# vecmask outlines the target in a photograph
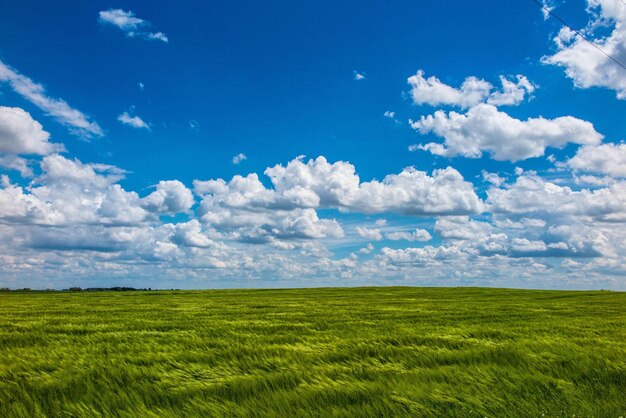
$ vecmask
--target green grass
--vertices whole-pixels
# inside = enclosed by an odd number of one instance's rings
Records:
[[[626,417],[626,294],[613,292],[579,292],[457,288],[363,288],[349,289],[184,291],[80,293],[33,292],[0,294],[0,417],[81,416],[161,417],[196,416],[331,416],[562,417]]]

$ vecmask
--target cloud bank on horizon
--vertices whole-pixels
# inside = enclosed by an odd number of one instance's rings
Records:
[[[220,139],[215,133],[234,128],[230,113],[220,120],[210,116],[229,103],[228,99],[206,109],[175,101],[175,91],[198,95],[208,104],[204,74],[190,80],[173,73],[167,90],[158,91],[162,78],[132,73],[122,93],[99,108],[97,96],[78,100],[91,116],[50,95],[37,78],[0,60],[0,237],[4,244],[0,253],[0,286],[14,287],[103,286],[120,283],[145,287],[237,287],[389,284],[468,285],[626,289],[626,150],[624,124],[615,118],[626,102],[626,71],[570,30],[557,28],[553,50],[546,49],[530,64],[524,60],[504,74],[467,67],[465,75],[431,74],[426,61],[403,75],[406,82],[401,102],[378,103],[362,89],[375,89],[378,75],[364,63],[351,64],[334,83],[344,83],[346,92],[355,91],[355,103],[371,99],[373,111],[367,121],[402,139],[391,145],[398,161],[355,141],[339,153],[343,137],[311,143],[310,156],[275,157],[288,142],[275,145],[263,133],[255,134],[259,144]],[[626,6],[618,0],[587,0],[589,19],[582,32],[620,62],[626,62]],[[131,38],[169,42],[165,33],[148,31],[152,24],[125,9],[106,9],[91,17],[94,25],[114,26]],[[605,94],[593,104],[613,111],[595,113],[544,98],[563,86],[560,97]],[[288,126],[280,112],[273,108],[274,119],[261,123]],[[168,165],[181,152],[184,163]],[[63,86],[46,81],[50,89],[61,91]],[[124,46],[137,51],[151,43]],[[136,79],[149,79],[150,92]],[[173,31],[184,40],[184,26]],[[139,108],[151,123],[134,114]],[[250,113],[238,119],[244,127]],[[253,71],[252,79],[268,77]],[[319,103],[313,103],[310,112],[318,112]],[[525,64],[531,74],[519,74]],[[253,88],[246,80],[242,90]],[[543,22],[540,9],[533,12]]]

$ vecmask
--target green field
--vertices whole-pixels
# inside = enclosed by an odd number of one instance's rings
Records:
[[[165,416],[327,416],[592,417],[626,417],[626,293],[543,291],[461,288],[363,288],[351,289],[175,291],[141,292],[0,292],[0,417]]]

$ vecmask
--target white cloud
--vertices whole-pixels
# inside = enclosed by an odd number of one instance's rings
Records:
[[[278,165],[265,170],[274,187],[267,189],[255,173],[244,176],[235,176],[228,182],[222,179],[203,181],[194,181],[194,191],[202,198],[199,210],[199,218],[203,223],[223,232],[231,239],[252,243],[267,243],[284,246],[286,242],[327,237],[336,238],[343,236],[343,231],[340,225],[333,220],[318,218],[316,209],[335,209],[360,213],[382,213],[391,212],[419,216],[452,213],[474,213],[480,211],[482,204],[469,184],[454,169],[435,170],[432,176],[411,168],[403,170],[400,174],[387,176],[383,181],[361,182],[352,165],[345,162],[329,163],[323,156],[305,163],[301,158],[294,159],[286,166]],[[382,239],[382,233],[376,229],[358,228],[358,232],[370,239]]]
[[[433,133],[444,139],[444,143],[427,143],[416,147],[441,156],[451,157],[460,155],[470,158],[477,158],[487,151],[496,160],[517,161],[544,155],[547,147],[561,148],[568,143],[590,145],[599,144],[603,136],[596,131],[591,123],[571,116],[558,117],[554,119],[530,118],[525,121],[513,118],[490,104],[479,104],[469,109],[467,113],[463,114],[452,111],[447,114],[443,111],[438,111],[417,121],[410,121],[412,127],[422,134]]]
[[[111,24],[116,26],[124,31],[130,32],[135,30],[141,26],[145,24],[145,20],[135,17],[133,13],[129,11],[128,12],[120,9],[111,9],[106,11],[100,11],[99,13],[100,21]]]
[[[364,254],[370,254],[374,249],[374,247],[372,243],[368,243],[366,246],[359,249],[359,253]]]
[[[118,27],[121,30],[126,33],[128,37],[137,37],[148,40],[158,40],[168,43],[168,38],[163,32],[153,32],[145,31],[144,28],[150,26],[150,22],[140,18],[136,17],[132,11],[125,11],[121,9],[111,9],[99,12],[99,18],[100,22]]]
[[[626,177],[626,143],[617,144],[611,143],[579,147],[574,157],[567,161],[567,165],[574,170],[604,174],[616,177]]]
[[[363,80],[367,77],[366,76],[365,73],[359,72],[355,70],[356,71],[353,71],[354,76],[354,80],[358,81]]]
[[[396,241],[400,240],[413,241],[429,241],[433,238],[427,230],[418,228],[413,231],[400,231],[390,232],[386,234],[386,238],[390,240]]]
[[[232,164],[234,164],[236,165],[247,159],[246,155],[242,153],[240,153],[232,157]]]
[[[524,101],[525,97],[533,93],[536,87],[523,75],[516,75],[517,82],[508,80],[505,76],[500,76],[500,80],[502,85],[502,92],[497,91],[491,94],[487,101],[487,103],[497,106],[506,105],[516,105]]]
[[[428,104],[433,106],[442,105],[453,105],[463,107],[470,107],[482,102],[487,98],[493,87],[490,83],[475,77],[468,77],[458,89],[450,86],[440,81],[437,77],[433,76],[425,78],[423,70],[419,70],[416,74],[408,78],[408,82],[412,87],[411,94],[415,104]]]
[[[424,71],[419,70],[416,74],[408,78],[408,82],[411,86],[411,93],[414,103],[419,105],[426,104],[433,106],[443,105],[456,106],[463,108],[469,108],[485,102],[495,105],[516,105],[522,102],[526,96],[534,92],[535,87],[524,75],[516,75],[516,81],[512,81],[501,75],[502,91],[494,91],[494,87],[491,83],[473,76],[467,77],[460,87],[456,88],[442,82],[436,76],[424,77]]]
[[[543,252],[548,249],[547,245],[542,241],[537,240],[531,241],[525,238],[513,238],[511,249],[516,252],[522,252],[526,253],[537,252]]]
[[[156,186],[156,190],[152,193],[141,200],[141,206],[151,212],[172,214],[189,211],[195,202],[192,192],[178,180],[170,180],[168,181],[160,181]]]
[[[400,124],[401,123],[396,117],[396,113],[393,111],[385,111],[383,114],[383,116],[394,121],[396,124]]]
[[[492,227],[489,223],[476,221],[471,219],[467,216],[461,216],[459,217],[444,217],[437,219],[434,229],[442,238],[450,240],[467,240],[475,242],[490,235],[492,231]]]
[[[60,123],[70,128],[70,131],[84,137],[96,136],[100,137],[104,135],[103,131],[97,123],[89,120],[87,116],[81,112],[69,106],[66,102],[61,99],[53,99],[47,96],[43,86],[32,81],[32,80],[0,61],[0,82],[7,82],[15,92],[54,118]]]
[[[492,173],[485,171],[487,170],[482,170],[481,173],[482,178],[484,181],[489,183],[497,187],[498,187],[505,182],[505,179],[501,177],[496,173]]]
[[[542,0],[542,4],[541,2],[542,8],[542,13],[544,20],[547,20],[550,16],[551,12],[554,10],[554,6],[552,1],[546,0]]]
[[[606,55],[567,27],[563,27],[554,39],[558,51],[553,55],[544,57],[543,62],[564,67],[566,76],[573,80],[575,86],[582,88],[603,87],[616,91],[617,99],[626,99],[626,70],[612,60],[609,56],[626,66],[626,5],[619,0],[587,0],[587,9],[592,12],[592,18],[583,33],[587,38],[601,49]],[[603,35],[607,27],[612,31],[608,36]]]
[[[46,155],[55,152],[63,151],[64,147],[60,144],[54,144],[49,142],[49,133],[43,130],[42,125],[31,117],[32,116],[21,108],[0,106],[0,153],[13,154],[27,154]]]
[[[437,247],[427,246],[421,248],[391,249],[386,247],[381,250],[380,255],[382,259],[392,264],[419,266],[436,266],[447,260],[459,261],[468,257],[459,247],[453,246],[441,246]]]
[[[168,43],[169,41],[168,37],[162,32],[157,32],[155,33],[148,33],[147,35],[148,39],[155,40],[159,40],[163,42]]]
[[[189,247],[193,247],[204,248],[216,245],[215,241],[209,238],[207,234],[202,231],[202,225],[195,219],[185,223],[180,223],[175,225],[175,231],[172,237],[172,241],[177,244]]]
[[[514,183],[495,181],[487,193],[487,212],[476,216],[449,216],[441,212],[432,212],[435,219],[421,219],[418,224],[427,226],[441,243],[415,248],[396,248],[408,244],[401,241],[379,251],[370,244],[341,259],[331,249],[354,244],[352,235],[345,237],[339,218],[373,225],[356,231],[371,241],[382,239],[415,242],[432,240],[429,230],[409,226],[395,215],[391,227],[378,215],[378,222],[353,214],[332,219],[327,216],[335,210],[424,215],[424,208],[459,206],[457,202],[440,205],[437,189],[452,202],[472,194],[452,194],[465,186],[456,170],[426,173],[409,168],[382,181],[361,181],[352,164],[341,162],[330,163],[323,158],[305,161],[300,158],[266,170],[273,187],[266,187],[256,174],[193,183],[202,201],[197,207],[190,190],[177,180],[162,181],[145,197],[120,186],[124,171],[109,165],[85,163],[55,154],[45,156],[40,163],[40,173],[28,186],[13,185],[7,175],[0,177],[0,238],[6,247],[0,254],[0,282],[4,285],[17,276],[23,288],[28,278],[101,277],[139,280],[141,287],[167,276],[168,282],[187,280],[183,283],[206,288],[210,279],[219,278],[221,285],[258,286],[268,283],[317,285],[335,283],[340,280],[353,284],[393,283],[454,284],[591,287],[623,287],[624,257],[626,250],[626,196],[626,183],[618,181],[598,189],[575,190],[546,181],[532,172],[520,171]],[[158,215],[177,213],[176,218],[163,218]],[[476,213],[482,211],[484,205],[478,200]],[[449,176],[450,186],[440,176]]]
[[[117,119],[122,123],[131,127],[141,129],[145,129],[150,130],[150,126],[138,116],[131,117],[128,112],[123,112],[125,113],[120,114]]]
[[[569,216],[583,217],[598,221],[605,221],[620,222],[626,220],[626,182],[616,182],[606,187],[594,190],[584,189],[577,191],[565,186],[560,186],[554,183],[546,181],[535,174],[525,173],[516,179],[515,183],[508,185],[503,188],[492,188],[488,190],[487,210],[494,213],[502,213],[522,215],[526,217],[535,217],[554,221],[556,217],[562,220]]]
[[[0,201],[4,200],[5,204],[0,204],[0,219],[6,219],[18,224],[32,224],[64,226],[79,224],[104,224],[109,225],[136,224],[149,220],[149,214],[139,206],[139,199],[136,193],[123,190],[117,183],[123,176],[123,172],[115,167],[99,164],[85,164],[77,160],[71,160],[57,154],[53,154],[43,158],[40,163],[41,175],[36,178],[27,190],[19,186],[7,185],[0,191]]]
[[[264,231],[280,239],[319,239],[327,237],[340,238],[344,236],[344,232],[340,225],[336,220],[326,219],[320,219],[314,209],[298,209],[284,217],[279,217],[277,222],[273,225],[270,224]]]
[[[21,176],[25,178],[32,177],[33,171],[29,165],[29,162],[25,159],[21,157],[14,155],[4,155],[0,154],[0,167],[10,170],[15,170],[19,172]]]
[[[379,229],[376,228],[372,229],[364,227],[356,227],[356,230],[359,235],[369,240],[378,241],[383,239],[383,236]]]
[[[265,170],[282,201],[299,205],[337,208],[360,213],[376,213],[391,212],[409,215],[456,214],[474,213],[481,210],[481,203],[475,193],[471,184],[465,181],[459,172],[450,167],[436,170],[430,175],[413,167],[405,168],[401,173],[388,175],[381,181],[361,182],[352,164],[340,161],[330,164],[323,156],[305,163],[299,158],[293,160],[285,167],[279,165]]]

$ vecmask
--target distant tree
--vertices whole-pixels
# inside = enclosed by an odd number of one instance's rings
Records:
[[[75,292],[79,292],[83,290],[79,287],[70,287],[69,290],[70,291]]]
[[[0,292],[9,292],[10,290],[10,289],[6,287],[2,287],[1,289],[0,287]]]

